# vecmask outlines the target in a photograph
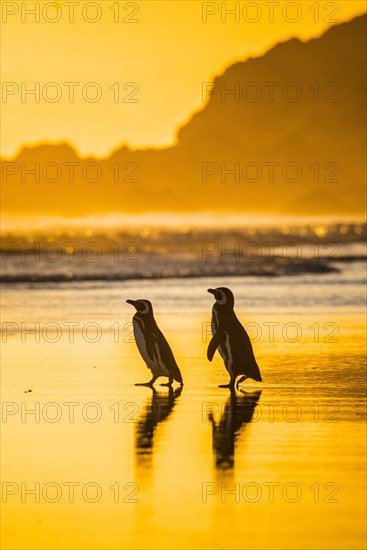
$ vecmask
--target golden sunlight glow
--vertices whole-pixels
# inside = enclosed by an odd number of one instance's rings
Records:
[[[174,142],[176,129],[184,124],[194,111],[203,108],[202,93],[203,85],[235,61],[262,54],[277,43],[296,36],[303,40],[321,35],[331,25],[348,20],[365,11],[365,1],[351,0],[331,3],[308,1],[294,3],[282,2],[271,10],[260,2],[149,1],[134,2],[80,2],[72,9],[69,2],[47,3],[48,8],[39,12],[39,22],[35,21],[34,6],[43,2],[2,2],[2,78],[3,82],[2,113],[7,122],[2,128],[2,155],[14,155],[23,145],[51,141],[67,141],[73,144],[82,155],[93,154],[103,156],[123,143],[136,147],[161,146]],[[287,4],[298,4],[298,12]],[[98,5],[88,8],[86,4]],[[226,5],[227,14],[221,5]]]

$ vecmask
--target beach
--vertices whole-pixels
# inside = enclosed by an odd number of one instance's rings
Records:
[[[1,2],[2,58],[1,214],[0,243],[1,548],[5,550],[367,550],[366,505],[367,466],[366,287],[367,276],[366,159],[366,4],[360,0],[337,2],[62,1],[34,2]]]
[[[364,264],[360,262],[341,263],[331,273],[268,277],[177,278],[148,280],[17,283],[3,285],[2,418],[3,444],[3,536],[4,548],[44,549],[217,548],[240,549],[364,549],[365,485],[365,321],[363,303]],[[246,381],[235,396],[217,386],[229,380],[218,353],[210,364],[206,358],[213,301],[206,289],[215,286],[228,286],[234,292],[236,313],[250,335],[264,382]],[[132,309],[124,300],[146,298],[152,301],[157,322],[169,341],[184,378],[184,387],[170,392],[156,382],[156,391],[133,385],[151,378],[137,350],[132,335]]]

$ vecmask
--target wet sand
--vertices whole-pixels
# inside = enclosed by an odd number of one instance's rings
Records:
[[[3,548],[16,549],[165,549],[361,549],[365,547],[365,354],[362,271],[353,265],[340,273],[271,279],[239,278],[21,285],[7,285],[3,291],[3,322],[8,322],[2,354],[3,444],[2,450]],[[204,291],[212,285],[230,285],[236,296],[236,311],[252,337],[264,384],[246,382],[235,396],[217,386],[228,379],[218,354],[210,365],[206,355],[212,297]],[[131,336],[132,309],[125,302],[126,298],[151,298],[159,324],[171,344],[186,382],[181,393],[156,386],[156,392],[133,384],[150,379]]]

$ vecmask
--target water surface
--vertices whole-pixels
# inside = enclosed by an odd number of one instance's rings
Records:
[[[269,278],[239,277],[102,282],[32,283],[5,285],[2,294],[4,341],[2,354],[3,432],[2,480],[9,493],[3,507],[3,547],[11,549],[120,549],[360,549],[365,548],[365,353],[363,298],[364,266],[354,261],[336,273]],[[253,340],[264,384],[247,382],[236,395],[217,387],[228,379],[218,354],[210,364],[206,359],[212,296],[205,292],[211,286],[230,286],[236,297],[236,311]],[[131,333],[132,308],[125,299],[148,298],[154,305],[157,321],[171,344],[186,382],[181,393],[177,387],[171,392],[157,384],[155,391],[134,384],[151,378],[137,351]],[[25,489],[37,488],[39,482],[39,502]]]

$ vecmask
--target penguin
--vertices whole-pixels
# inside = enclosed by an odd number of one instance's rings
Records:
[[[236,388],[247,378],[251,378],[257,381],[261,382],[262,380],[259,368],[256,361],[250,339],[246,331],[238,319],[234,311],[234,296],[230,289],[224,287],[220,287],[215,289],[208,289],[208,292],[214,295],[216,301],[212,309],[212,319],[211,324],[212,338],[208,346],[207,355],[208,360],[212,361],[214,354],[217,349],[224,361],[225,366],[230,376],[230,380],[229,384],[218,386],[233,389],[237,378],[240,374],[244,375],[237,381]]]
[[[148,368],[152,373],[152,378],[149,382],[136,384],[152,387],[157,378],[161,376],[168,377],[169,381],[161,386],[171,386],[174,379],[183,386],[183,381],[182,376],[171,349],[163,334],[158,327],[154,318],[152,305],[150,301],[143,299],[141,300],[126,300],[126,302],[134,306],[136,310],[133,320],[133,328],[135,340],[139,351]]]

